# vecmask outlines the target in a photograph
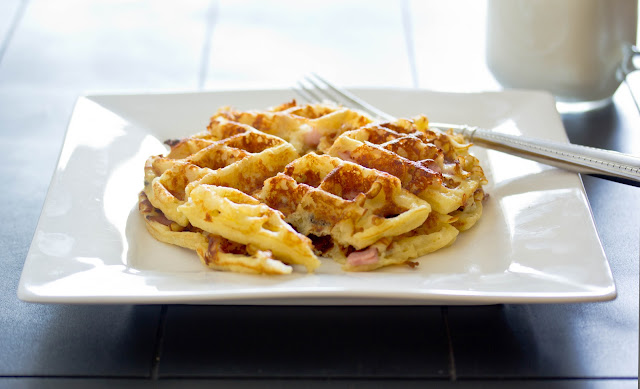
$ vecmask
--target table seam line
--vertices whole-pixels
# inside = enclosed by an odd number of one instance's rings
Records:
[[[208,77],[208,72],[209,58],[211,53],[212,37],[216,24],[218,13],[218,1],[212,0],[208,8],[206,13],[205,36],[204,42],[202,48],[200,66],[198,77],[198,89],[202,91]]]
[[[404,37],[409,63],[409,67],[413,88],[418,88],[418,78],[415,55],[415,46],[413,36],[413,31],[411,14],[408,0],[403,0],[401,4],[401,18],[403,27]]]
[[[350,375],[340,376],[336,375],[328,377],[320,375],[300,376],[249,376],[245,374],[239,375],[199,375],[178,374],[165,376],[155,381],[172,380],[229,380],[233,379],[252,380],[277,380],[281,379],[293,381],[300,381],[320,379],[345,380],[351,381],[376,379],[385,380],[399,379],[408,381],[413,380],[438,382],[447,380],[446,378],[434,376],[394,376],[390,375],[376,376],[354,376]],[[638,376],[535,376],[531,375],[515,376],[496,375],[485,376],[470,376],[458,379],[457,381],[477,382],[490,381],[539,381],[543,382],[556,381],[625,381],[638,380]],[[7,379],[49,379],[106,380],[123,380],[152,381],[149,377],[134,375],[77,375],[61,374],[31,375],[0,375],[0,380]]]
[[[455,362],[455,358],[453,344],[449,322],[448,317],[448,307],[444,306],[441,308],[441,312],[447,340],[448,363],[449,367],[449,375],[451,381],[457,381],[457,375]]]
[[[2,64],[5,55],[16,31],[19,25],[22,20],[29,1],[30,0],[21,0],[13,16],[5,37],[2,41],[0,45],[0,64]]]
[[[640,113],[640,105],[638,99],[640,96],[637,97],[630,83],[629,84],[628,76],[623,79],[623,82],[626,86],[630,93],[632,99],[638,112]]]
[[[159,371],[162,354],[163,350],[165,334],[167,312],[168,310],[168,305],[162,305],[160,313],[158,325],[158,329],[156,335],[156,339],[155,346],[153,352],[152,363],[150,375],[151,380],[157,381],[159,377]]]

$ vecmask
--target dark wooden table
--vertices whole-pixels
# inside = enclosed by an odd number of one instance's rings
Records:
[[[77,97],[90,91],[112,92],[181,91],[290,86],[300,74],[312,69],[345,86],[412,87],[454,91],[494,90],[499,88],[483,63],[484,3],[480,1],[357,1],[312,3],[243,1],[141,1],[3,0],[0,9],[0,201],[0,387],[123,387],[153,386],[203,387],[221,383],[225,387],[383,387],[556,387],[625,388],[638,387],[638,333],[640,189],[588,176],[582,177],[599,234],[615,278],[618,298],[602,303],[474,306],[376,307],[197,306],[177,305],[47,305],[21,302],[16,296],[18,281],[56,163],[70,114]],[[571,142],[640,154],[640,118],[627,84],[621,85],[611,106],[597,112],[562,115]],[[364,329],[357,338],[347,329],[355,327]]]

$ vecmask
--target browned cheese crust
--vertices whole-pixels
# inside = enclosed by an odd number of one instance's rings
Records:
[[[487,181],[478,159],[469,152],[471,144],[457,134],[431,129],[425,116],[388,122],[376,122],[360,112],[332,104],[298,105],[294,100],[264,111],[241,111],[222,106],[212,117],[206,130],[184,139],[166,141],[171,148],[166,155],[150,156],[145,165],[144,189],[139,198],[139,208],[150,234],[160,241],[195,251],[203,264],[214,270],[262,274],[290,274],[297,264],[312,272],[320,266],[319,256],[335,259],[347,271],[368,271],[392,265],[418,266],[417,258],[452,244],[458,235],[479,221],[486,196],[482,187]]]

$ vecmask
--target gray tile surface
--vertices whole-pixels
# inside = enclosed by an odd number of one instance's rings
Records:
[[[81,1],[61,0],[54,2],[43,0],[32,0],[28,4],[23,17],[16,29],[12,40],[0,66],[0,88],[27,89],[36,94],[48,89],[81,94],[91,91],[101,91],[105,92],[146,90],[195,89],[198,85],[198,73],[203,61],[203,49],[209,14],[202,12],[210,5],[210,0],[194,0],[175,2],[165,0],[128,2],[121,3],[117,6],[106,0]]]
[[[7,320],[8,313],[2,312],[2,333],[0,341],[3,346],[3,352],[0,357],[0,376],[95,376],[150,377],[157,329],[158,308],[138,306],[57,306],[19,304],[2,304],[6,308],[12,308],[11,321]]]
[[[209,307],[171,306],[168,311],[163,348],[159,372],[161,377],[394,377],[425,377],[448,378],[448,346],[440,308],[433,307],[241,307],[213,306]]]
[[[449,311],[457,379],[490,378],[515,378],[519,377],[542,378],[574,378],[585,377],[598,378],[637,377],[637,336],[634,332],[631,321],[616,323],[611,316],[617,311],[611,302],[592,304],[520,305],[502,305],[491,307],[451,307]]]
[[[584,181],[594,212],[596,224],[616,282],[618,297],[611,302],[576,304],[538,305],[450,308],[449,312],[457,376],[462,378],[527,376],[534,377],[638,377],[638,219],[637,210],[622,210],[618,205],[639,200],[640,188],[626,187],[621,184],[585,176]],[[616,228],[601,228],[605,220],[612,217],[621,222]]]
[[[0,88],[0,142],[5,150],[0,156],[0,174],[3,184],[0,200],[3,204],[3,218],[8,222],[0,223],[0,238],[4,246],[0,252],[3,280],[0,284],[0,375],[11,376],[68,375],[93,376],[150,376],[159,315],[159,307],[56,305],[29,304],[17,300],[16,291],[21,271],[42,206],[50,178],[54,169],[69,113],[75,97],[62,94],[7,93]],[[26,127],[30,128],[30,137],[17,136]]]
[[[222,388],[236,389],[271,388],[277,389],[290,388],[302,388],[313,389],[317,388],[346,389],[364,388],[368,389],[389,388],[414,389],[448,388],[465,389],[531,389],[535,388],[556,389],[628,389],[637,388],[637,380],[626,379],[622,380],[545,380],[541,381],[521,380],[476,380],[452,381],[417,379],[406,379],[397,381],[365,379],[326,379],[322,380],[304,379],[271,379],[267,380],[247,379],[238,380],[228,379],[168,379],[156,381],[152,380],[130,379],[110,379],[106,378],[97,380],[83,379],[53,378],[0,378],[0,388],[59,388],[72,389],[79,388],[83,389],[100,388],[177,388],[181,389]]]
[[[103,90],[163,88],[195,88],[202,55],[206,16],[197,12],[210,1],[188,1],[180,5],[157,2],[134,2],[115,7],[108,1],[77,2],[76,1],[29,1],[19,16],[17,1],[2,2],[0,24],[0,39],[8,38],[9,27],[15,26],[0,62],[0,141],[3,151],[0,155],[0,164],[2,216],[4,221],[0,226],[2,277],[0,288],[0,376],[104,376],[147,377],[151,374],[160,314],[159,306],[101,306],[28,304],[17,300],[16,291],[21,271],[56,163],[68,121],[76,99],[87,90]]]
[[[0,59],[1,59],[9,43],[10,43],[14,27],[19,23],[21,14],[24,8],[25,1],[21,0],[7,0],[0,2]]]
[[[640,213],[637,206],[626,207],[625,204],[637,204],[640,200],[640,188],[584,175],[583,182],[593,211],[596,227],[612,270],[618,294],[616,300],[600,303],[450,308],[449,312],[457,374],[460,378],[481,377],[516,377],[520,376],[541,377],[638,377],[638,286]],[[564,115],[564,124],[572,142],[587,145],[597,145],[631,153],[640,153],[640,145],[623,141],[635,136],[640,123],[640,117],[634,109],[628,90],[621,88],[615,97],[619,104],[585,115]],[[618,125],[612,130],[605,130],[612,121]]]
[[[396,86],[419,85],[423,87],[486,85],[482,71],[459,75],[455,68],[483,55],[478,47],[466,44],[481,27],[474,12],[455,22],[467,28],[443,23],[451,9],[429,2],[406,2],[402,8],[387,2],[377,3],[360,18],[352,18],[336,5],[325,3],[315,5],[321,13],[312,28],[298,35],[300,20],[283,17],[287,4],[271,7],[260,2],[144,0],[113,5],[109,0],[76,1],[8,0],[0,4],[0,164],[0,248],[3,281],[0,285],[0,387],[265,387],[295,387],[482,387],[637,388],[638,324],[639,189],[585,176],[584,183],[620,295],[614,302],[592,304],[461,307],[438,307],[281,307],[169,306],[164,317],[160,306],[43,305],[20,302],[16,296],[18,280],[56,162],[75,99],[87,91],[195,90],[204,85],[220,87],[283,85],[300,66],[321,64],[322,73],[344,85]],[[615,106],[587,115],[565,115],[564,120],[571,141],[640,154],[640,117],[628,91],[621,87],[614,100]],[[338,20],[356,25],[343,40],[335,29],[325,42],[323,28]],[[358,37],[362,34],[379,37],[377,51],[364,52]],[[432,60],[432,53],[444,52],[461,57],[455,64]],[[278,69],[279,60],[296,53],[296,45],[308,54]],[[301,9],[313,25],[313,10]],[[333,60],[330,53],[336,53],[347,62]],[[450,51],[461,43],[467,50]],[[439,39],[445,29],[450,39]]]

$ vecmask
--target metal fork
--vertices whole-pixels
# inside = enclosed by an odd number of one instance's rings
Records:
[[[592,175],[618,182],[640,187],[640,157],[614,151],[567,143],[562,143],[516,135],[503,134],[472,126],[446,123],[430,123],[430,127],[437,128],[443,130],[451,129],[455,132],[461,134],[470,142],[485,147],[575,172]],[[395,117],[375,107],[347,91],[336,86],[316,74],[306,76],[293,89],[301,98],[311,103],[318,103],[329,100],[351,108],[361,110],[377,120],[384,121],[395,121]]]

